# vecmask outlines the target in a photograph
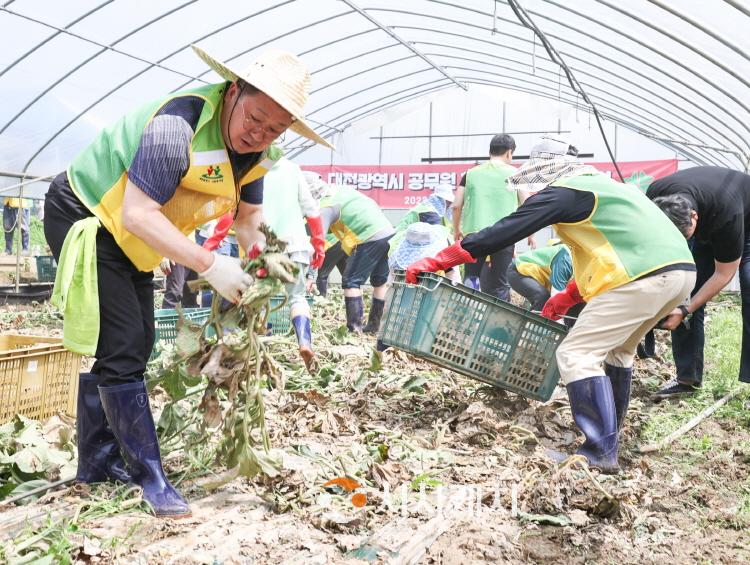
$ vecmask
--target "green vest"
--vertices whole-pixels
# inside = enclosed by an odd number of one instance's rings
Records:
[[[563,245],[552,245],[533,250],[528,251],[520,255],[515,260],[517,266],[523,263],[529,263],[549,268],[554,258],[564,247]]]
[[[470,169],[466,175],[466,184],[464,192],[464,202],[461,215],[461,231],[466,235],[473,233],[492,225],[515,211],[518,206],[518,196],[516,190],[508,188],[506,181],[508,177],[516,172],[515,168],[507,164],[490,161]]]
[[[321,209],[327,207],[338,207],[340,211],[340,217],[335,223],[331,225],[330,229],[342,243],[342,247],[346,253],[350,254],[358,244],[366,241],[375,234],[392,226],[375,201],[348,186],[334,185],[333,194],[322,199],[320,205]]]
[[[287,250],[289,252],[308,250],[308,238],[305,228],[305,222],[299,201],[299,182],[305,182],[299,166],[285,158],[281,158],[264,177],[263,217],[267,225],[272,228],[278,237],[289,244]]]
[[[189,168],[177,187],[174,196],[159,209],[182,233],[187,234],[211,219],[219,217],[237,206],[240,187],[262,176],[282,154],[275,146],[270,146],[255,166],[240,179],[235,179],[221,130],[220,122],[223,96],[227,83],[219,83],[171,95],[146,104],[124,116],[112,125],[103,129],[92,143],[74,158],[67,171],[69,181],[77,197],[98,217],[105,228],[110,231],[120,247],[139,270],[148,271],[158,266],[162,255],[125,229],[122,223],[122,204],[130,166],[140,143],[143,131],[159,109],[170,100],[183,96],[198,96],[205,101],[191,144]]]
[[[435,212],[434,208],[426,202],[421,202],[409,210],[396,227],[395,229],[397,233],[405,230],[412,224],[420,221],[418,216],[423,213]],[[449,223],[445,217],[441,217],[441,225],[448,227]]]
[[[514,261],[519,274],[530,277],[549,290],[552,286],[551,281],[551,265],[553,260],[565,246],[561,244],[560,245],[548,246],[538,249],[528,251],[518,256]]]
[[[328,251],[331,247],[335,246],[338,241],[338,239],[335,234],[329,232],[326,234],[325,243],[325,250]]]
[[[560,238],[570,249],[575,279],[581,294],[586,301],[608,290],[618,287],[668,265],[694,262],[685,238],[661,210],[641,191],[635,186],[617,182],[604,174],[576,176],[556,181],[549,189],[559,186],[593,193],[595,197],[594,209],[589,217],[576,223],[561,223],[555,225],[555,230]]]

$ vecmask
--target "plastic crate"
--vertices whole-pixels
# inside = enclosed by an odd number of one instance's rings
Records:
[[[155,327],[155,342],[174,343],[177,336],[177,330],[176,326],[179,319],[179,315],[175,309],[158,309],[154,311]],[[185,318],[197,323],[204,323],[208,320],[211,308],[184,308],[182,311]],[[152,358],[155,353],[152,352]]]
[[[270,311],[267,321],[267,328],[270,335],[280,335],[289,333],[292,329],[291,314],[291,306],[288,298],[282,307],[281,305],[287,297],[284,295],[277,295],[270,298]],[[305,297],[311,308],[313,304],[313,298],[310,294]]]
[[[41,282],[52,282],[55,280],[57,268],[57,264],[53,256],[36,256],[37,279]]]
[[[396,272],[394,282],[389,291],[382,325],[381,338],[384,344],[402,349],[447,368],[484,382],[536,400],[547,401],[560,379],[554,352],[568,331],[557,323],[462,285],[454,285],[446,278],[430,273],[423,275],[418,285],[406,284],[403,271]]]
[[[81,356],[64,349],[61,338],[41,336],[28,336],[13,334],[2,334],[0,338],[0,424],[8,421],[17,413],[33,419],[45,419],[59,412],[74,416],[76,411],[78,380],[81,364]]]

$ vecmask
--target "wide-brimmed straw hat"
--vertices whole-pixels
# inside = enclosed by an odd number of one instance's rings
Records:
[[[242,70],[233,70],[195,45],[191,46],[199,57],[224,79],[233,82],[241,79],[262,91],[291,114],[294,120],[289,129],[317,143],[333,149],[333,145],[318,135],[304,120],[304,107],[307,101],[310,84],[310,74],[301,59],[291,53],[274,49],[265,51],[248,67]]]

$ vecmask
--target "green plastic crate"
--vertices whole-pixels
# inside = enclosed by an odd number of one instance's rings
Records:
[[[277,295],[270,298],[270,311],[267,321],[267,328],[270,335],[283,335],[288,333],[292,330],[291,313],[291,307],[288,299],[281,307],[286,297],[283,295]],[[311,308],[313,304],[313,298],[310,294],[305,297]]]
[[[547,401],[560,379],[554,351],[568,332],[562,325],[465,286],[453,284],[449,279],[430,273],[423,274],[418,285],[406,284],[403,271],[396,271],[394,282],[389,290],[382,326],[381,337],[383,343],[409,352],[447,368],[484,382],[536,400]]]
[[[176,326],[179,319],[179,315],[175,309],[158,309],[154,311],[155,325],[155,342],[172,343],[176,340],[177,334],[177,330]],[[197,323],[204,323],[208,320],[211,308],[185,308],[182,310],[185,318]]]
[[[56,276],[57,264],[53,256],[36,256],[37,278],[39,282],[53,282]]]

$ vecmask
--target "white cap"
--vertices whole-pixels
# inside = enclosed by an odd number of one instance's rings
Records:
[[[327,195],[328,189],[328,185],[323,181],[322,176],[318,173],[313,171],[303,170],[302,172],[304,179],[307,183],[311,194],[314,199],[318,200]]]
[[[530,160],[537,158],[552,158],[558,156],[563,156],[568,155],[571,145],[569,141],[562,137],[543,136],[532,148],[529,156]]]
[[[442,198],[448,202],[454,202],[455,197],[452,185],[445,183],[436,186],[434,190],[434,194],[439,197]]]

